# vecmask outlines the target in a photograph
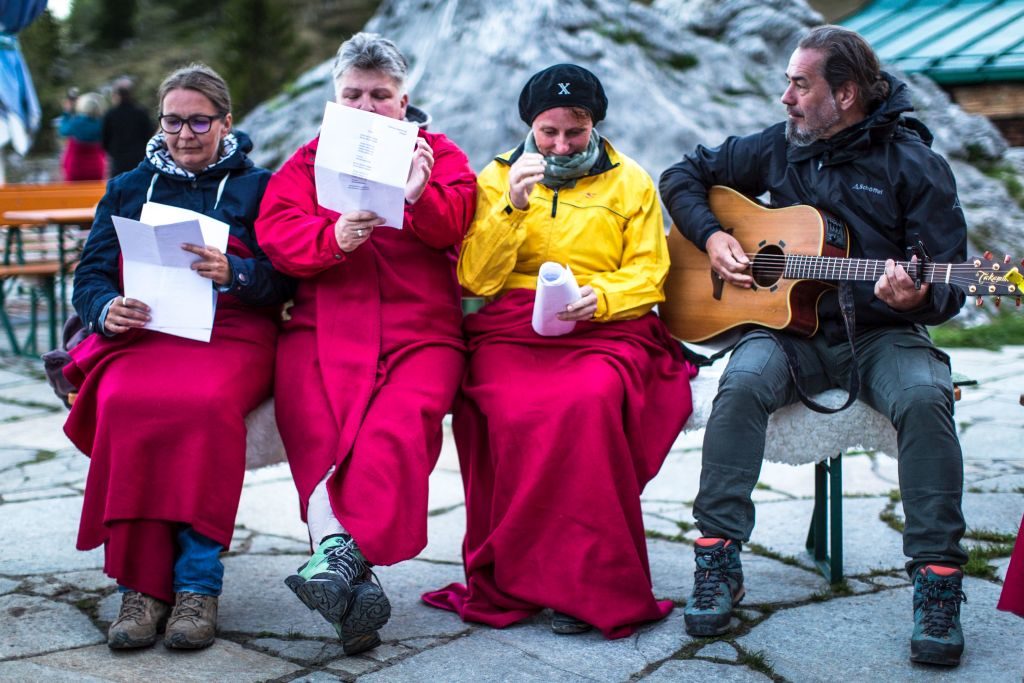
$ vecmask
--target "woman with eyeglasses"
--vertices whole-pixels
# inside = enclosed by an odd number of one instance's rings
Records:
[[[72,359],[64,373],[79,389],[64,430],[90,460],[77,546],[81,551],[104,546],[106,573],[117,581],[122,597],[120,612],[108,631],[108,646],[114,650],[150,646],[165,626],[164,643],[168,648],[197,649],[213,643],[223,568],[218,555],[230,545],[245,466],[245,416],[270,394],[280,305],[292,296],[291,280],[276,272],[257,243],[252,227],[270,174],[245,156],[252,146],[246,134],[232,130],[231,99],[222,77],[204,65],[194,64],[169,74],[158,91],[160,129],[149,141],[145,158],[136,168],[109,181],[75,275],[73,303],[90,336],[70,351]],[[205,245],[184,244],[182,248],[196,257],[192,269],[210,281],[211,295],[218,300],[211,339],[205,342],[145,329],[151,313],[148,303],[124,296],[121,278],[121,253],[111,216],[138,219],[146,201],[186,208],[230,225],[227,253]]]
[[[460,296],[454,269],[454,251],[469,225],[475,205],[475,177],[464,154],[446,135],[419,130],[404,190],[403,224],[385,227],[383,218],[368,210],[340,214],[318,205],[313,166],[320,137],[301,147],[271,179],[256,230],[275,266],[299,279],[295,303],[283,328],[277,356],[276,416],[315,553],[285,581],[303,603],[335,627],[346,655],[367,650],[381,643],[377,631],[390,617],[390,602],[369,571],[372,565],[390,565],[416,556],[426,545],[428,479],[441,451],[443,417],[451,405],[464,365]],[[407,104],[407,62],[394,43],[375,34],[358,33],[340,46],[333,71],[337,103],[393,119],[424,121],[427,116]]]

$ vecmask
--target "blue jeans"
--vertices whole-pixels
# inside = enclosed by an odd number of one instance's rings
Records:
[[[219,544],[195,531],[191,526],[183,526],[177,534],[178,552],[174,567],[174,593],[186,591],[204,595],[219,596],[222,590],[224,569],[219,557],[223,547]],[[123,593],[132,590],[120,585],[117,589]]]
[[[967,557],[959,542],[966,528],[961,508],[963,477],[962,455],[953,420],[953,395],[948,356],[934,347],[923,328],[906,327],[870,330],[856,339],[861,381],[860,398],[891,419],[897,431],[899,483],[905,515],[904,554],[909,557],[908,573],[925,564],[965,565]],[[754,507],[750,497],[760,474],[768,417],[774,410],[798,400],[783,352],[764,331],[755,331],[745,336],[736,347],[723,374],[705,432],[699,493],[693,507],[698,526],[705,535],[748,541],[754,525]],[[793,339],[800,364],[801,386],[809,396],[834,386],[848,386],[850,347],[846,341],[830,346],[820,334],[810,339]]]

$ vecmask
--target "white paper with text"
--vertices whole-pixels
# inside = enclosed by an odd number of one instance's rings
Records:
[[[404,217],[404,193],[419,129],[415,124],[328,102],[324,114],[314,166],[318,205],[343,214],[359,210],[372,211],[384,219],[384,225],[401,229]]]

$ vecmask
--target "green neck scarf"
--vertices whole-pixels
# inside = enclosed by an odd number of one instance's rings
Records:
[[[597,130],[593,129],[586,149],[576,154],[565,156],[552,155],[543,157],[546,163],[544,179],[541,184],[556,190],[566,186],[574,187],[576,180],[588,174],[598,160],[602,147],[601,138]],[[525,140],[524,151],[530,153],[539,153],[532,130]]]

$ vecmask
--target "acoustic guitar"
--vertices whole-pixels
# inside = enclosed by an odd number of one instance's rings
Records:
[[[755,326],[787,331],[810,336],[818,330],[817,305],[821,296],[838,280],[875,281],[883,274],[885,260],[849,258],[849,235],[843,222],[811,206],[801,205],[775,209],[766,208],[730,188],[715,185],[709,192],[709,206],[725,230],[729,231],[740,243],[752,263],[753,288],[747,289],[728,284],[711,269],[708,255],[696,247],[673,226],[668,239],[671,264],[665,287],[666,301],[659,306],[659,314],[673,336],[682,341],[696,342],[709,341],[724,333]],[[957,264],[897,262],[913,277],[918,274],[923,282],[953,284],[973,296],[1014,296],[1019,306],[1024,278],[1008,257],[1001,262],[988,255]]]

